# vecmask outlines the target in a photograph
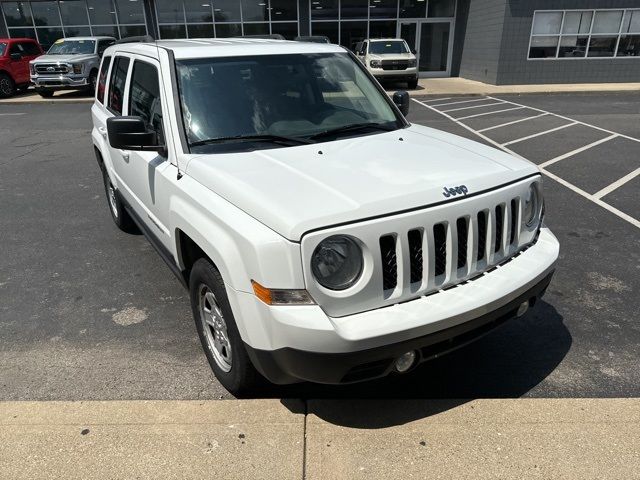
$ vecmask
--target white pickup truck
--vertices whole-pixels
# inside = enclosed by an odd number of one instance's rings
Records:
[[[542,178],[536,165],[472,141],[406,121],[410,98],[402,91],[390,99],[354,55],[337,45],[254,39],[223,39],[122,43],[106,49],[101,65],[92,116],[92,136],[114,222],[123,230],[141,229],[190,293],[193,315],[207,358],[218,379],[231,393],[247,394],[262,376],[279,385],[304,380],[337,385],[408,372],[420,363],[461,346],[534,306],[551,280],[559,249],[557,240],[543,224]]]

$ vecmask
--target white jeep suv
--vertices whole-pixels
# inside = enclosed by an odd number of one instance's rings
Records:
[[[92,136],[114,222],[123,230],[141,229],[188,290],[197,329],[210,364],[221,383],[234,394],[246,394],[261,376],[280,384],[304,380],[325,383],[347,383],[407,372],[422,362],[465,344],[535,304],[551,280],[560,245],[543,222],[542,178],[536,165],[472,141],[406,121],[408,94],[399,91],[392,101],[351,53],[336,45],[253,39],[219,40],[183,40],[119,44],[107,49],[102,61],[92,113]]]

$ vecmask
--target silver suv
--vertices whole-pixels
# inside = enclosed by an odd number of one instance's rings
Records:
[[[377,80],[381,82],[388,81],[395,81],[406,82],[409,89],[416,89],[418,82],[418,77],[417,60],[415,54],[411,50],[403,39],[367,39],[357,44],[355,50],[355,54],[363,63],[371,74],[375,76]]]
[[[79,89],[94,92],[101,57],[105,49],[115,43],[116,39],[112,37],[76,37],[59,39],[52,45],[46,54],[30,62],[30,75],[31,81],[35,86],[37,93],[46,98],[52,97],[56,90]]]

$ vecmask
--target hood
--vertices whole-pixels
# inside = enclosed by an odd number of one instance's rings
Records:
[[[186,167],[185,173],[289,240],[298,241],[306,231],[430,205],[447,199],[443,194],[444,187],[466,186],[470,195],[510,182],[539,171],[535,165],[479,143],[426,127],[413,125],[406,129],[315,144],[237,153],[200,155],[192,157]]]
[[[30,62],[34,64],[43,63],[73,63],[82,62],[90,59],[96,55],[94,54],[89,54],[73,55],[69,54],[65,55],[45,55],[40,56],[36,59]]]
[[[407,60],[416,58],[413,53],[395,53],[393,54],[369,54],[369,58],[373,60]]]

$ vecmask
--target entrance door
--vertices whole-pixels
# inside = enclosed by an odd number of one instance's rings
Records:
[[[415,50],[418,58],[418,64],[420,77],[445,77],[450,75],[451,56],[452,46],[452,21],[441,21],[437,22],[425,21],[401,21],[399,27],[399,36],[407,42],[410,48]]]

